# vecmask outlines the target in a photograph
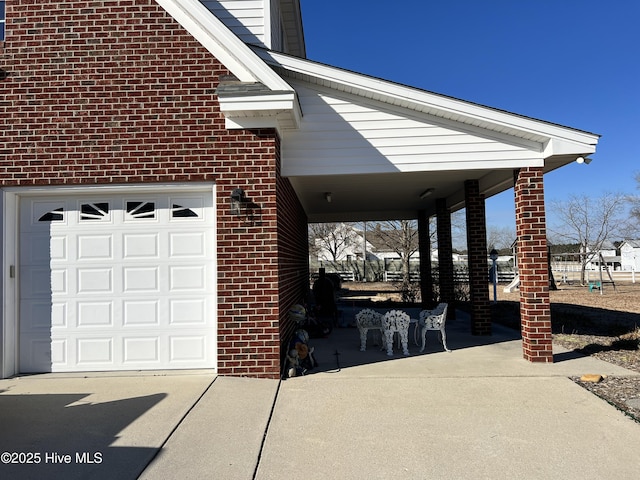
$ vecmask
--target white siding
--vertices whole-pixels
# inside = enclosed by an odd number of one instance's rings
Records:
[[[245,42],[245,43],[270,47],[266,40],[265,36],[268,30],[265,21],[266,13],[265,0],[228,0],[216,1],[202,0],[202,3],[211,11],[229,28]]]
[[[441,119],[435,119],[428,123],[417,115],[415,117],[387,105],[296,81],[289,81],[298,93],[304,117],[299,130],[286,132],[283,144],[283,175],[320,175],[324,174],[375,173],[470,169],[475,168],[511,168],[515,166],[542,165],[541,145],[526,140],[495,136],[480,135],[471,127],[466,131],[454,127]]]
[[[622,270],[629,271],[640,271],[640,248],[636,248],[629,244],[625,242],[620,248],[621,258],[621,266]]]

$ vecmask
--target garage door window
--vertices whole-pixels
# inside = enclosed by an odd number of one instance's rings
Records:
[[[64,210],[62,207],[48,212],[41,216],[38,220],[40,222],[52,222],[61,221],[65,220],[63,214]]]
[[[101,221],[108,220],[109,214],[109,203],[88,203],[81,205],[80,221]]]
[[[191,209],[181,206],[182,205],[173,204],[172,213],[172,218],[181,218],[198,217],[198,214]]]
[[[154,202],[128,201],[126,204],[127,216],[133,219],[156,219],[156,207]]]

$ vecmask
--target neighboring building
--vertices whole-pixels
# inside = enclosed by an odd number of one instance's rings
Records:
[[[619,251],[611,241],[604,241],[602,244],[601,249],[590,258],[586,265],[586,269],[593,270],[597,270],[604,266],[613,271],[621,269],[621,258],[617,251]]]
[[[362,231],[355,228],[351,225],[340,223],[335,226],[335,230],[329,233],[326,237],[314,239],[317,253],[316,260],[327,262],[336,261],[341,262],[358,260],[362,260],[365,240]],[[367,240],[366,245],[367,259],[371,259],[371,253],[373,246]]]
[[[624,271],[640,271],[640,240],[624,240],[619,247],[621,268]]]
[[[450,214],[466,206],[472,299],[471,329],[478,336],[492,333],[486,279],[486,247],[484,199],[514,186],[517,231],[523,232],[520,262],[523,356],[532,361],[552,361],[546,280],[535,272],[546,248],[543,174],[595,152],[598,135],[320,64],[306,59],[299,0],[212,1],[180,0],[27,1],[8,0],[0,26],[0,129],[2,136],[0,171],[0,301],[0,378],[26,372],[213,368],[219,374],[279,378],[284,353],[296,325],[288,316],[291,307],[306,297],[309,276],[307,223],[421,218],[437,216],[440,252],[450,247]],[[440,265],[440,285],[447,302],[453,302],[453,268]]]

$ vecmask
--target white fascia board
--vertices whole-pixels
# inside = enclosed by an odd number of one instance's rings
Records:
[[[288,92],[274,94],[244,96],[240,95],[228,97],[224,96],[219,97],[220,110],[225,116],[226,128],[231,129],[266,128],[276,128],[280,130],[295,129],[299,128],[302,112],[296,95]]]
[[[247,96],[243,95],[235,96],[219,96],[220,110],[225,114],[233,115],[239,113],[251,111],[288,111],[293,109],[297,102],[294,94],[286,92],[281,94],[253,95]]]
[[[293,91],[292,87],[259,58],[255,53],[198,0],[155,0],[161,6],[197,40],[241,81],[246,82],[260,82],[270,89],[277,91]]]
[[[545,158],[558,155],[588,155],[596,152],[596,144],[591,144],[579,143],[563,139],[556,138],[552,138],[545,144],[543,152]]]
[[[414,104],[418,107],[422,106],[437,109],[445,113],[471,119],[475,125],[478,121],[487,124],[487,128],[494,127],[531,134],[543,137],[562,139],[581,144],[595,146],[599,140],[599,135],[530,118],[426,91],[310,61],[257,48],[253,50],[267,63],[300,74],[322,79],[324,82],[342,86],[353,90]]]

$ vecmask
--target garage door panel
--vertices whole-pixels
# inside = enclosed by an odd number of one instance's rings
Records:
[[[79,301],[77,304],[77,328],[88,327],[110,327],[114,326],[113,312],[114,310],[112,301],[96,302],[85,302]]]
[[[53,303],[51,306],[51,329],[61,329],[66,327],[68,318],[67,313],[67,303]],[[41,312],[38,313],[38,318],[40,322],[45,323],[47,322],[46,310],[44,307]]]
[[[124,293],[151,292],[158,292],[160,287],[159,284],[159,267],[124,267]]]
[[[125,327],[144,327],[157,326],[160,324],[159,317],[159,300],[128,301],[124,300],[124,314],[123,323]]]
[[[159,337],[134,337],[132,338],[123,338],[123,363],[132,366],[132,368],[141,364],[160,364],[160,356]]]
[[[199,232],[197,233],[172,233],[169,238],[170,252],[171,257],[184,257],[188,258],[205,256],[205,245],[206,245],[204,232]]]
[[[216,358],[215,297],[215,246],[213,200],[212,194],[187,193],[174,196],[165,194],[123,195],[100,195],[65,199],[25,198],[21,199],[21,277],[20,358],[22,371],[66,371],[136,369],[215,368]]]
[[[65,361],[66,350],[65,341],[54,341],[47,335],[36,335],[30,334],[28,335],[21,335],[20,356],[21,372],[31,373],[41,372],[43,366],[48,367],[47,371],[51,371],[52,367],[52,354],[60,364]]]
[[[101,293],[106,294],[113,293],[113,268],[77,268],[77,283],[76,285],[78,294],[92,294]]]
[[[205,266],[201,265],[183,265],[181,266],[174,266],[170,267],[170,289],[176,291],[203,291],[205,287],[205,283],[206,275]]]
[[[124,260],[144,258],[142,259],[159,258],[159,241],[158,234],[140,233],[125,233],[123,236],[124,251],[122,257]]]
[[[46,266],[42,267],[22,266],[20,274],[20,288],[22,298],[33,299],[33,298],[46,299],[50,300],[52,293],[52,272],[50,268]],[[56,288],[64,288],[65,283],[63,280],[62,285],[59,278],[56,281]],[[65,278],[60,272],[56,272],[58,277]]]
[[[114,259],[112,243],[112,235],[78,235],[77,240],[78,244],[77,257],[78,261],[93,261],[97,260],[101,261]]]
[[[200,298],[196,298],[192,299],[176,299],[170,301],[170,313],[169,324],[174,325],[204,325],[206,322],[206,301]]]
[[[207,344],[205,337],[201,335],[183,335],[172,335],[169,340],[170,348],[170,362],[180,363],[203,362],[206,360]]]
[[[26,332],[42,330],[49,332],[54,324],[59,327],[64,327],[66,320],[64,316],[64,310],[61,310],[59,305],[52,305],[50,301],[38,301],[30,300],[20,304],[22,320],[21,325],[21,332]]]
[[[114,359],[114,350],[113,352],[114,338],[111,336],[97,337],[91,337],[87,336],[76,340],[77,350],[77,366],[81,369],[85,368],[88,369],[98,366],[103,368],[112,364],[115,368]]]

